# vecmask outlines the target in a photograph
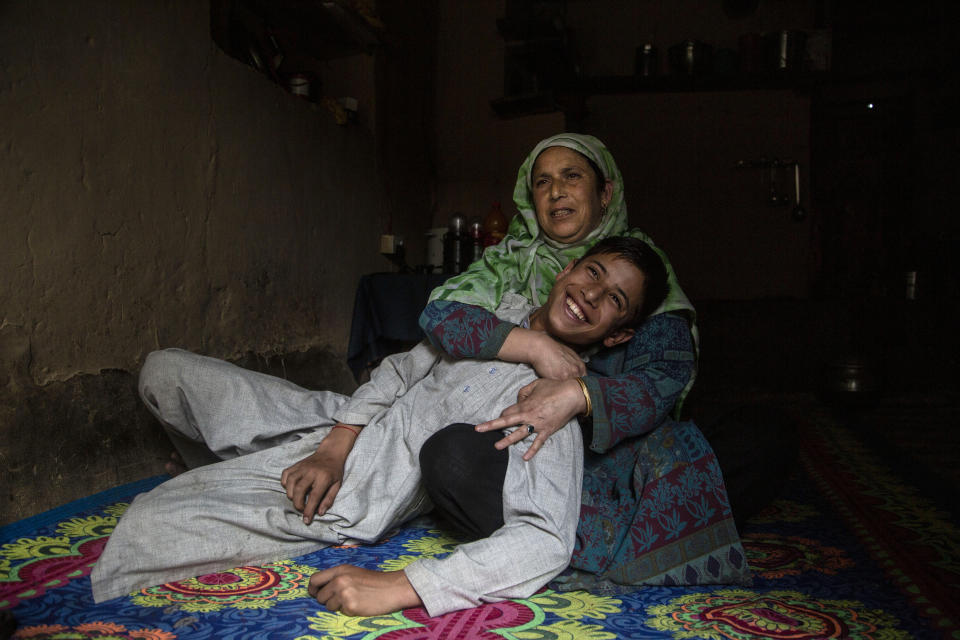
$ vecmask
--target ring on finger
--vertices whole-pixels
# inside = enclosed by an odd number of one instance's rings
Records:
[[[529,435],[535,433],[535,429],[533,425],[531,424],[527,424],[526,426],[527,434]]]

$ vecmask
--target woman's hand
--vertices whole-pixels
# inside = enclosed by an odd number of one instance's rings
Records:
[[[494,445],[500,450],[524,440],[529,434],[527,425],[532,425],[536,434],[536,438],[522,458],[528,461],[532,459],[553,433],[564,427],[572,418],[586,411],[586,401],[579,383],[573,379],[562,381],[541,378],[533,381],[519,390],[517,403],[505,409],[499,418],[477,425],[476,430],[482,432],[514,426],[520,427],[500,440]]]
[[[540,377],[556,380],[567,380],[584,375],[586,371],[584,362],[574,350],[558,342],[543,332],[517,327],[510,331],[498,354],[499,359],[510,362],[523,362],[531,365]]]
[[[423,604],[419,596],[413,588],[403,571],[383,572],[366,569],[350,565],[341,565],[313,573],[309,581],[308,588],[309,594],[330,611],[339,611],[350,616],[370,616],[387,614]]]
[[[316,515],[323,515],[333,503],[341,485],[345,463],[357,435],[358,426],[350,426],[342,429],[333,428],[314,453],[284,470],[281,475],[281,483],[294,507],[303,514],[303,522],[308,525]]]

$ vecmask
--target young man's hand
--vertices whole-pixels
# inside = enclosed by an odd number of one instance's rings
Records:
[[[534,441],[523,455],[523,459],[528,461],[532,459],[553,433],[564,427],[574,417],[586,411],[586,402],[580,385],[574,379],[562,381],[539,378],[520,389],[517,403],[506,408],[497,419],[477,425],[476,430],[482,432],[516,426],[520,427],[494,444],[496,448],[503,449],[519,442],[531,435],[527,427],[531,425],[536,436]]]
[[[510,362],[522,362],[532,366],[540,378],[567,380],[584,375],[586,368],[582,358],[571,348],[555,340],[544,332],[516,327],[509,332],[497,356],[499,359]]]
[[[345,463],[357,435],[358,427],[352,426],[348,428],[334,428],[324,439],[314,453],[284,470],[281,475],[281,483],[294,507],[303,514],[303,522],[308,525],[316,515],[323,515],[333,503],[341,485]]]
[[[386,614],[412,607],[421,606],[422,602],[403,571],[385,572],[370,570],[350,565],[340,565],[312,574],[308,587],[309,594],[331,611],[339,611],[350,616],[370,616]]]

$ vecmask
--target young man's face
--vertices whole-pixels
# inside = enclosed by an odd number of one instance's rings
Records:
[[[614,254],[597,254],[568,264],[559,275],[546,303],[537,317],[531,324],[531,328],[544,330],[553,337],[570,345],[585,346],[601,342],[608,347],[629,340],[635,330],[622,326],[633,319],[643,300],[644,274],[629,261]]]

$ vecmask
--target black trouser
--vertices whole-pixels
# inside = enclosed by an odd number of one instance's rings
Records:
[[[419,456],[423,479],[427,492],[441,516],[462,532],[477,538],[487,537],[504,525],[502,495],[509,455],[507,451],[495,449],[494,444],[504,436],[499,430],[483,433],[476,432],[473,425],[459,423],[448,426],[433,435],[424,443]]]
[[[446,427],[429,438],[420,451],[420,464],[426,489],[441,516],[463,532],[479,538],[486,537],[503,525],[502,494],[509,453],[494,448],[493,444],[504,436],[500,431],[477,433],[470,424],[457,423]],[[796,428],[785,412],[772,407],[746,406],[733,411],[703,430],[720,464],[737,527],[741,532],[747,520],[772,501],[784,487],[795,465],[797,453]]]

